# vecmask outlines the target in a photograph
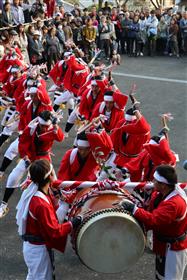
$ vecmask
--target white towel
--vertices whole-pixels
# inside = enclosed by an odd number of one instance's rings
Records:
[[[23,192],[21,197],[16,207],[17,211],[16,218],[17,222],[16,222],[18,226],[18,232],[20,236],[24,235],[26,230],[26,226],[27,218],[29,210],[29,206],[31,199],[36,193],[38,189],[38,186],[32,182],[24,192]]]

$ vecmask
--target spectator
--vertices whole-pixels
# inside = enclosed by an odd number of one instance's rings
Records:
[[[32,6],[29,2],[29,0],[19,0],[19,4],[21,8],[22,7],[23,8],[23,12],[25,21],[25,23],[31,22],[30,10]]]
[[[166,22],[165,23],[165,19],[163,15],[160,19],[160,23],[159,21],[158,26],[157,43],[157,49],[158,53],[163,53],[161,54],[165,53],[166,55],[167,51],[166,48],[168,33],[168,26]]]
[[[31,15],[32,17],[36,17],[37,15],[37,17],[43,14],[44,12],[44,5],[41,0],[37,0],[32,4],[31,11]]]
[[[121,21],[122,32],[121,39],[121,50],[122,54],[127,53],[128,55],[130,50],[129,47],[129,27],[131,24],[130,15],[128,11],[127,13],[126,11],[125,16]]]
[[[106,20],[106,18],[107,17],[103,16],[101,17],[101,21],[98,27],[99,37],[100,45],[100,49],[104,51],[105,57],[108,61],[110,59],[109,57],[110,53],[109,55],[110,43],[110,37],[111,31],[110,26]]]
[[[23,11],[23,8],[19,6],[19,0],[13,0],[13,3],[11,7],[11,11],[13,20],[13,22],[15,25],[22,24],[25,22]]]
[[[178,59],[179,57],[179,50],[178,46],[177,35],[179,31],[179,26],[178,28],[177,21],[175,19],[171,19],[170,25],[169,28],[169,44],[171,52],[170,51],[169,56],[177,55],[176,56]]]
[[[35,65],[39,65],[39,64],[43,63],[43,51],[44,51],[42,43],[39,39],[40,35],[39,31],[34,31],[33,36],[33,38],[30,38],[28,42],[28,48],[30,60],[31,64]]]
[[[29,25],[26,34],[27,32],[28,43],[30,43],[29,40],[30,42],[33,38],[33,36],[35,29],[33,25]]]
[[[140,35],[139,31],[140,31],[139,19],[138,15],[137,17],[136,15],[131,23],[128,28],[129,46],[129,55],[130,57],[134,55],[136,58],[139,52],[139,45],[138,43],[140,39]]]
[[[56,29],[57,28],[53,27],[49,30],[46,40],[46,47],[45,45],[47,56],[47,63],[48,71],[52,70],[51,69],[52,64],[56,64],[59,59],[60,59],[61,51],[60,44],[58,39],[56,35]]]
[[[12,26],[13,24],[13,19],[11,11],[11,6],[9,2],[7,2],[4,4],[4,8],[2,12],[2,25],[5,27]]]
[[[73,34],[70,26],[68,24],[67,26],[67,21],[64,17],[64,19],[62,19],[63,30],[65,35],[65,41],[67,42],[68,41],[72,41],[73,39]]]
[[[112,22],[111,17],[107,17],[107,21],[110,28],[110,56],[112,59],[112,55],[115,49],[117,52],[117,49],[116,36],[114,23]]]
[[[146,23],[145,15],[142,11],[140,14],[139,22],[140,28],[140,34],[139,49],[139,54],[137,55],[142,56],[144,55],[144,47],[147,41]]]
[[[148,29],[147,31],[148,39],[148,54],[149,56],[153,56],[155,55],[156,47],[156,38],[157,32],[158,20],[155,15],[155,11],[153,10],[151,11],[151,15],[147,20],[147,21],[146,25]]]
[[[95,45],[96,35],[96,30],[94,26],[91,18],[88,18],[86,22],[86,25],[84,26],[82,31],[83,39],[84,50],[87,61],[89,61],[90,60],[92,56],[91,52],[92,52],[93,45]]]
[[[181,20],[180,21],[181,36],[182,38],[182,44],[184,52],[185,53],[187,53],[187,12],[186,10],[183,14],[183,16]]]
[[[83,25],[86,24],[86,20],[87,20],[89,16],[89,12],[87,8],[84,8],[83,11],[82,19],[83,23]]]
[[[23,56],[24,61],[28,64],[30,63],[28,52],[27,47],[28,49],[28,40],[26,34],[24,30],[24,26],[21,24],[17,26],[19,27],[17,29],[18,33],[18,38],[21,52]]]
[[[111,8],[109,6],[107,1],[105,1],[104,6],[102,9],[104,15],[110,15],[111,13]]]
[[[80,45],[82,40],[81,39],[81,33],[82,29],[80,25],[78,28],[77,23],[75,20],[72,20],[71,23],[71,27],[73,34],[73,41],[75,44],[76,45]]]
[[[62,22],[60,21],[56,23],[56,29],[57,27],[56,31],[56,35],[59,41],[60,45],[61,52],[62,51],[63,51],[65,44],[65,35],[63,29]]]
[[[168,9],[166,14],[164,15],[165,21],[169,27],[172,17],[172,8],[171,8],[169,9]]]

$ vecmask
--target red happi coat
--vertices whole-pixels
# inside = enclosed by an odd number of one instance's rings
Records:
[[[33,105],[32,101],[25,101],[20,112],[20,119],[18,127],[19,131],[23,131],[27,125],[43,111],[46,110],[52,111],[53,109],[54,108],[50,105],[42,103],[39,103],[33,115]]]
[[[117,165],[122,166],[127,162],[128,162],[132,159],[138,156],[138,154],[142,151],[143,145],[144,144],[150,139],[150,130],[151,128],[149,124],[143,116],[141,116],[141,118],[130,123],[127,122],[123,119],[119,121],[116,128],[113,129],[111,134],[111,138],[114,146],[114,150],[117,154],[117,160],[116,158],[115,162]],[[123,139],[124,136],[124,141]]]
[[[68,68],[64,67],[65,66],[63,65],[67,63],[63,60],[62,60],[58,62],[54,65],[54,67],[50,70],[49,74],[49,78],[50,76],[51,78],[56,85],[59,86],[63,84],[64,77],[67,69]]]
[[[19,112],[22,110],[22,107],[25,102],[25,98],[29,96],[28,95],[26,85],[26,78],[23,78],[22,81],[19,86],[14,93],[14,97],[16,100],[16,107]],[[42,94],[41,99],[42,97],[42,102],[46,104],[51,104],[51,102],[48,93],[46,89],[46,84],[45,80],[44,80],[40,78],[39,81],[41,85],[38,86],[38,90],[43,93]]]
[[[79,92],[81,87],[86,83],[87,77],[89,74],[89,69],[82,59],[78,59],[73,55],[72,54],[66,62],[68,68],[65,74],[64,79],[64,88],[68,90],[77,96]]]
[[[0,62],[0,82],[2,83],[6,83],[8,79],[11,74],[9,71],[10,67],[14,65],[20,66],[23,67],[23,64],[18,58],[14,59],[8,59],[7,56],[6,54]]]
[[[42,243],[33,243],[37,245],[46,244],[47,247],[56,249],[62,252],[64,252],[66,244],[67,239],[67,235],[71,232],[72,228],[71,222],[67,222],[62,224],[59,224],[57,219],[55,206],[53,201],[53,197],[50,194],[46,195],[39,191],[32,198],[29,205],[29,211],[27,219],[26,230],[26,234],[40,237],[45,241]]]
[[[76,147],[75,149],[71,149],[67,151],[62,159],[59,170],[58,171],[58,179],[63,181],[70,180],[91,181],[95,181],[96,179],[96,173],[98,169],[98,165],[95,160],[91,152],[90,152],[88,156],[85,160],[85,164],[81,167],[79,162],[77,152],[78,154],[78,150]]]
[[[175,190],[168,195],[165,199],[160,202],[157,208],[155,208],[154,203],[155,199],[162,195],[157,192],[153,192],[150,204],[149,212],[141,208],[138,208],[135,213],[134,216],[136,219],[144,224],[147,230],[153,230],[153,251],[157,254],[165,256],[167,244],[158,240],[158,236],[173,237],[177,237],[183,234],[187,231],[187,206],[185,201]],[[171,250],[177,251],[187,249],[187,237],[185,240],[176,242],[171,244]]]
[[[79,107],[79,111],[80,115],[85,117],[86,120],[90,120],[92,113],[97,105],[97,104],[102,102],[103,100],[104,95],[103,92],[100,91],[95,99],[93,99],[92,89],[87,89],[82,95]]]
[[[3,90],[6,94],[8,96],[12,98],[14,98],[14,95],[16,91],[20,86],[22,82],[22,80],[26,78],[26,74],[24,74],[26,73],[22,74],[22,76],[17,79],[14,80],[12,75],[10,76],[9,76],[8,80],[3,86]]]
[[[49,127],[47,133],[40,134],[37,138],[37,129],[38,125],[34,125],[30,126],[28,125],[24,130],[22,135],[20,136],[19,140],[19,144],[18,146],[20,157],[23,158],[27,155],[31,161],[33,161],[37,159],[44,158],[48,160],[51,160],[50,154],[53,143],[55,140],[59,142],[60,142],[64,139],[64,135],[61,129],[58,127],[57,131],[55,131],[53,126]]]
[[[124,119],[124,111],[119,109],[114,106],[113,107],[111,112],[110,119],[108,121],[102,122],[103,127],[104,127],[107,132],[111,132],[111,130],[115,128],[117,124],[120,120]],[[92,114],[91,119],[93,119],[99,116],[100,114],[105,115],[106,107],[105,108],[105,103],[104,101],[100,103],[99,102],[95,108]]]
[[[152,181],[153,179],[153,174],[157,166],[161,165],[162,164],[169,164],[173,166],[176,164],[176,158],[169,146],[169,144],[166,138],[162,137],[159,144],[144,144],[144,149],[139,155],[136,159],[130,161],[129,163],[125,164],[125,168],[126,166],[130,172],[131,176],[130,175],[131,181],[137,182],[140,181]]]

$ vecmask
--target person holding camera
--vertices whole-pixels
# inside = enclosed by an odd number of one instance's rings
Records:
[[[51,186],[54,179],[53,172],[53,168],[49,161],[45,159],[41,159],[33,162],[29,169],[31,183],[23,193],[17,207],[17,215],[16,215],[18,227],[18,232],[23,240],[23,254],[25,262],[28,268],[28,272],[27,279],[43,279],[48,280],[55,279],[54,270],[54,254],[52,250],[53,248],[63,253],[66,247],[67,237],[72,231],[74,229],[82,223],[82,216],[76,216],[70,221],[59,224],[56,213],[58,207]]]
[[[54,117],[50,111],[45,110],[40,113],[40,115],[27,125],[19,139],[18,149],[21,159],[15,168],[13,169],[8,178],[3,200],[0,206],[0,219],[7,214],[9,210],[8,207],[8,202],[13,193],[15,188],[19,187],[21,180],[28,169],[32,161],[39,159],[46,159],[52,161],[50,156],[53,143],[55,141],[61,142],[64,138],[64,135],[61,129],[57,124],[58,120],[56,117]]]

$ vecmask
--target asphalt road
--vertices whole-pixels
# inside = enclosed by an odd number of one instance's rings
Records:
[[[177,165],[179,180],[185,182],[187,173],[182,167],[182,163],[187,157],[187,68],[187,58],[183,58],[179,59],[163,57],[147,58],[149,57],[139,58],[128,58],[124,57],[121,64],[113,71],[117,73],[114,78],[121,91],[125,92],[133,83],[137,83],[137,98],[141,103],[141,108],[143,113],[149,121],[152,127],[152,135],[157,134],[161,127],[159,114],[167,112],[171,112],[175,119],[169,123],[170,131],[169,137],[171,146],[174,151],[179,154],[180,161]],[[134,267],[120,274],[107,275],[94,272],[82,265],[72,249],[69,242],[64,255],[56,253],[56,280],[64,279],[69,280],[87,280],[91,279],[106,280],[129,280],[147,280],[154,279],[154,256],[146,251]],[[17,228],[15,222],[15,207],[21,194],[21,190],[17,190],[10,202],[10,211],[8,215],[0,221],[0,279],[9,280],[24,280],[27,272],[22,255],[22,243],[17,233]],[[56,170],[58,170],[60,161],[65,151],[72,146],[74,131],[72,131],[69,138],[60,144],[55,144],[53,150],[55,154],[53,161]],[[5,178],[0,184],[0,199],[2,198],[4,187],[6,182]],[[2,160],[3,153],[10,143],[5,144],[2,150],[0,150],[1,160]],[[187,279],[187,270],[186,270],[184,279]],[[7,170],[8,174],[14,165]],[[64,129],[64,122],[62,126]]]

